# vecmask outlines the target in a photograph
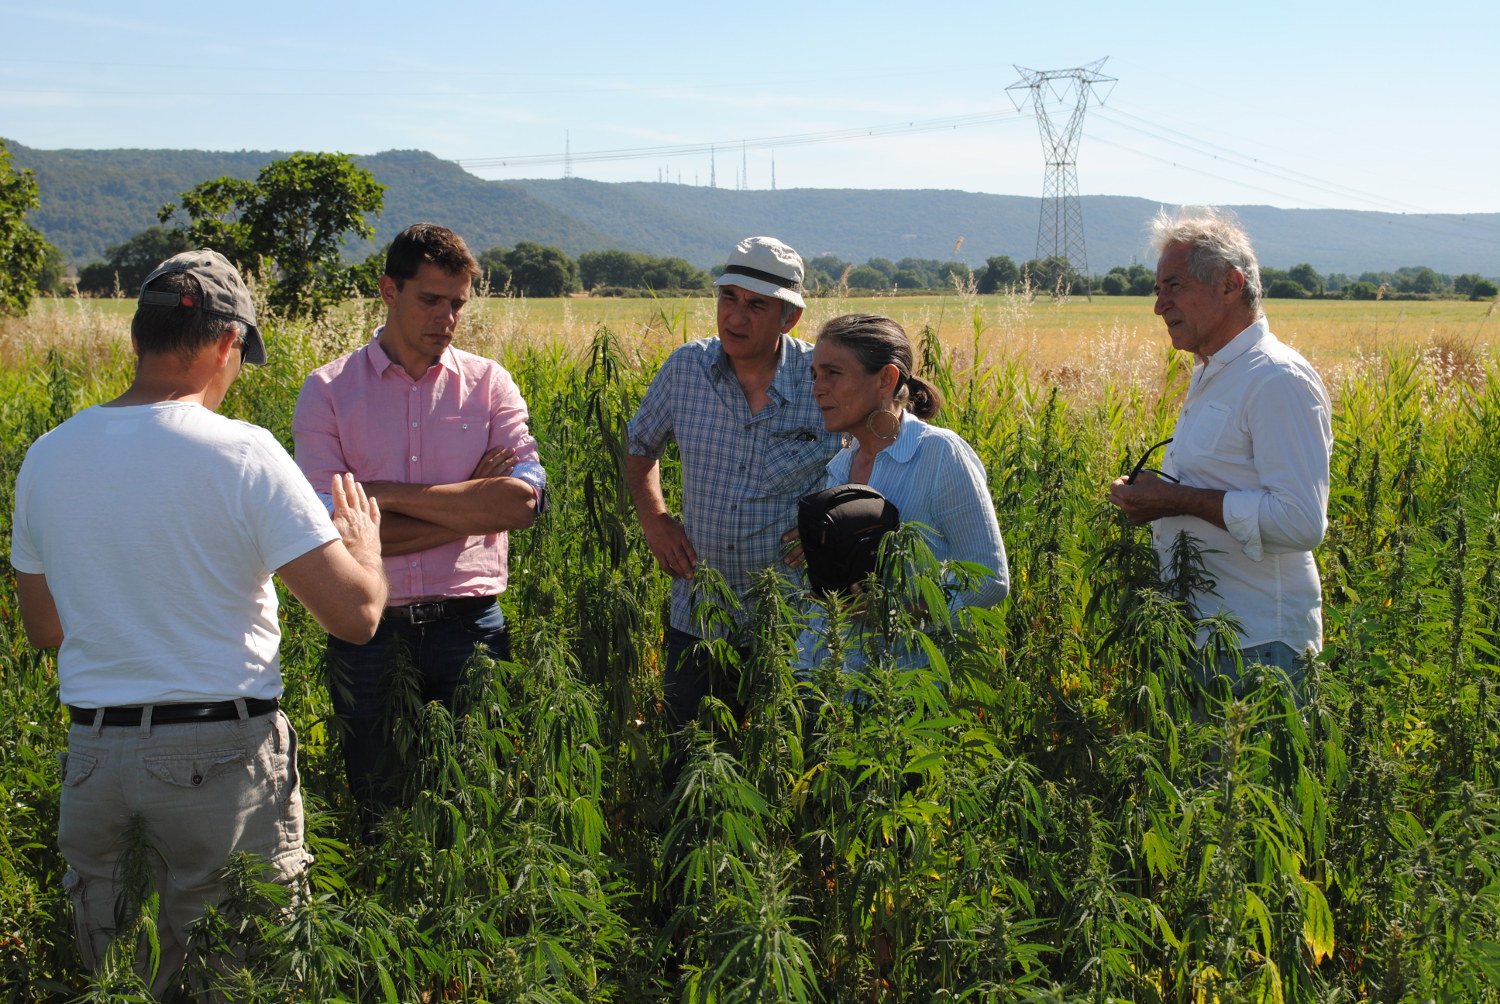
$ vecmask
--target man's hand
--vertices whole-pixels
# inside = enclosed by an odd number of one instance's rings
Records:
[[[681,523],[668,513],[659,513],[641,517],[641,522],[648,546],[662,569],[674,578],[691,579],[698,560],[696,552]]]
[[[470,475],[470,480],[474,479],[510,476],[518,462],[515,449],[507,446],[496,446],[485,452]]]
[[[349,472],[333,476],[331,490],[334,506],[332,518],[346,548],[355,559],[367,567],[380,568],[382,555],[380,537],[381,514],[378,503],[374,498],[368,497],[362,485]]]
[[[782,535],[780,540],[783,545],[792,545],[784,550],[782,561],[791,568],[798,568],[803,565],[805,558],[803,549],[800,540],[800,528],[794,527]]]
[[[1131,522],[1138,525],[1173,516],[1195,516],[1224,529],[1223,506],[1224,491],[1171,483],[1147,471],[1141,471],[1131,484],[1126,477],[1117,478],[1110,486],[1108,500],[1122,511]]]

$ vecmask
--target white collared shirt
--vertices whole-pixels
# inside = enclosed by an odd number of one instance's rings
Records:
[[[1301,355],[1275,338],[1263,316],[1194,370],[1188,393],[1164,458],[1163,470],[1186,485],[1226,491],[1222,505],[1226,531],[1194,516],[1160,518],[1153,524],[1153,540],[1165,568],[1173,541],[1182,530],[1198,539],[1207,574],[1217,584],[1213,595],[1194,596],[1200,616],[1225,609],[1241,623],[1241,648],[1281,641],[1298,651],[1322,648],[1321,583],[1312,552],[1326,533],[1332,441],[1330,400],[1319,376]]]

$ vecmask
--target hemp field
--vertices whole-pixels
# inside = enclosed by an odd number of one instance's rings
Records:
[[[188,972],[190,999],[251,1001],[974,1002],[1500,1002],[1500,370],[1489,304],[1269,302],[1272,327],[1318,366],[1334,395],[1336,446],[1329,535],[1321,548],[1327,645],[1310,669],[1310,702],[1302,714],[1269,685],[1240,700],[1196,687],[1183,665],[1196,617],[1158,578],[1144,531],[1122,524],[1103,499],[1105,484],[1170,429],[1187,374],[1142,298],[1050,303],[955,296],[813,302],[802,330],[846,309],[890,311],[922,339],[924,368],[949,398],[941,419],[971,442],[985,463],[1010,556],[1014,593],[1000,608],[936,625],[897,615],[940,576],[910,551],[871,599],[892,642],[926,634],[935,655],[929,671],[876,665],[866,707],[849,706],[829,666],[799,684],[786,659],[800,615],[797,597],[771,578],[759,590],[740,675],[750,710],[743,722],[708,713],[679,785],[663,790],[659,655],[667,583],[644,548],[619,471],[623,424],[667,349],[712,332],[711,301],[479,301],[464,322],[463,345],[501,357],[526,393],[551,483],[549,513],[514,541],[507,612],[515,631],[517,663],[480,665],[473,713],[457,720],[432,707],[402,713],[404,803],[374,847],[359,841],[332,738],[319,632],[294,602],[283,606],[288,711],[299,731],[313,852],[309,897],[288,917],[265,912],[252,881],[203,928],[202,965]],[[92,979],[77,963],[54,838],[64,720],[56,701],[52,654],[31,651],[20,632],[9,566],[0,566],[0,980],[12,1001],[138,1000],[127,965]],[[9,529],[11,481],[29,442],[78,409],[116,395],[129,379],[128,302],[43,303],[29,319],[0,321],[0,524]],[[268,323],[271,362],[238,381],[223,409],[289,440],[292,403],[305,372],[367,338],[376,310],[352,304],[318,325]],[[221,944],[252,945],[243,969],[207,966]]]

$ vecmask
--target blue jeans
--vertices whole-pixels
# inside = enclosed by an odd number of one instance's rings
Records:
[[[1246,670],[1255,663],[1277,671],[1289,688],[1298,706],[1303,706],[1306,700],[1304,681],[1305,671],[1300,654],[1284,642],[1277,641],[1240,650],[1240,663]],[[1208,666],[1201,664],[1194,668],[1206,685],[1215,675],[1225,676],[1229,679],[1233,693],[1238,697],[1244,695],[1245,683],[1236,671],[1233,655],[1227,652],[1221,654],[1214,663]]]
[[[481,646],[492,658],[503,661],[511,659],[510,634],[499,605],[492,604],[473,613],[415,625],[392,617],[384,618],[372,641],[359,646],[329,636],[328,649],[331,693],[349,787],[368,830],[400,791],[394,754],[394,727],[403,707],[411,707],[412,701],[391,702],[396,683],[407,679],[402,671],[409,660],[411,695],[418,706],[437,701],[456,714],[461,713],[456,700],[467,677],[466,668]]]

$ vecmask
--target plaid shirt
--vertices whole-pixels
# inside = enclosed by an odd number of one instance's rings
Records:
[[[731,365],[717,338],[692,341],[675,350],[657,373],[628,427],[630,453],[659,459],[668,442],[677,441],[683,474],[683,519],[687,535],[703,563],[716,568],[741,597],[747,593],[752,573],[777,564],[781,554],[780,536],[796,524],[797,498],[820,487],[826,463],[839,449],[839,436],[827,432],[812,395],[811,344],[783,335],[777,372],[769,388],[769,403],[753,416]],[[701,637],[706,632],[692,619],[692,580],[672,580],[672,627]]]

